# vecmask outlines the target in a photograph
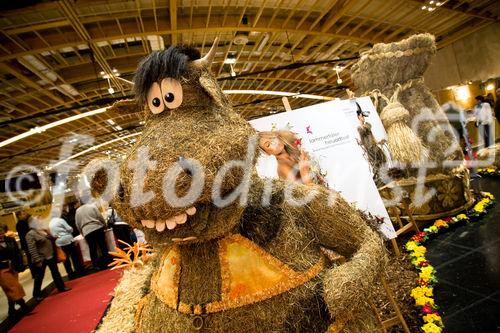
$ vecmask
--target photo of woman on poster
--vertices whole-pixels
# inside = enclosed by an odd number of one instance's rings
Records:
[[[375,182],[377,186],[384,185],[380,178],[379,172],[381,167],[387,162],[386,157],[379,145],[386,144],[384,139],[377,142],[372,132],[372,127],[370,123],[366,122],[366,117],[369,115],[362,111],[362,110],[358,103],[356,103],[357,107],[357,116],[359,121],[359,125],[357,129],[360,137],[358,144],[363,148],[364,155],[368,162],[370,166],[373,176]]]
[[[319,165],[312,160],[307,152],[301,148],[301,140],[296,134],[288,130],[278,130],[274,131],[258,132],[259,146],[265,154],[275,157],[277,162],[277,174],[280,179],[296,181],[305,184],[317,184],[327,186],[326,182],[319,168]]]

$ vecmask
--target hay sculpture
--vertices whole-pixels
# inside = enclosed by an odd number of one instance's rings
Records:
[[[298,198],[315,192],[314,198],[305,205],[295,205],[286,200],[286,183],[278,180],[273,182],[271,191],[252,171],[247,201],[242,205],[239,200],[226,206],[216,206],[210,194],[217,170],[227,161],[250,159],[253,169],[257,152],[247,155],[247,143],[256,134],[248,123],[234,112],[209,69],[215,48],[201,60],[198,51],[180,46],[172,46],[166,50],[154,52],[140,63],[135,79],[136,97],[140,106],[127,108],[130,113],[145,106],[146,122],[142,136],[130,151],[121,167],[120,187],[113,199],[114,207],[128,223],[143,230],[156,255],[143,267],[126,270],[98,332],[275,332],[377,332],[377,319],[367,303],[385,257],[381,238],[368,227],[362,217],[340,197],[317,186],[296,185],[293,195]],[[173,166],[195,158],[205,169],[204,187],[194,204],[177,208],[163,197],[161,186],[165,174]],[[153,191],[153,199],[134,207],[130,205],[134,174],[129,163],[137,163],[138,153],[145,148],[149,149],[150,168],[145,174],[143,192]],[[222,190],[224,197],[229,196],[247,177],[241,168],[234,168],[223,177]],[[182,172],[174,182],[176,192],[179,197],[189,192],[191,181],[197,182],[192,173]],[[348,262],[336,268],[323,257],[321,246],[333,250],[348,257]],[[262,205],[264,195],[270,199],[269,204]],[[121,112],[127,112],[122,104]]]
[[[395,158],[401,162],[412,162],[412,158],[426,159],[437,164],[436,168],[442,168],[442,161],[449,160],[459,161],[463,160],[463,155],[456,139],[449,130],[450,126],[445,114],[430,91],[425,85],[422,77],[436,51],[434,37],[429,34],[419,34],[398,42],[386,44],[381,43],[375,44],[371,50],[363,53],[357,64],[353,67],[352,74],[353,82],[363,94],[372,95],[383,122],[388,131],[389,147]],[[414,121],[418,121],[415,126]]]
[[[479,164],[481,168],[488,167],[492,167],[496,170],[500,170],[500,143],[496,144],[482,149],[478,151],[477,158],[480,162]]]
[[[425,178],[424,191],[435,188],[436,194],[425,202],[419,201],[415,206],[414,214],[417,219],[427,220],[449,215],[467,207],[471,204],[470,188],[468,170],[463,167],[463,154],[448,119],[429,89],[424,84],[423,75],[436,51],[435,38],[429,34],[418,34],[398,42],[374,45],[372,49],[362,54],[359,60],[352,70],[352,80],[362,95],[371,95],[388,134],[389,149],[394,160],[404,163],[402,172],[392,173],[395,180],[380,188],[381,195],[388,200],[393,198],[393,188],[398,185],[415,201],[417,168],[425,167]]]

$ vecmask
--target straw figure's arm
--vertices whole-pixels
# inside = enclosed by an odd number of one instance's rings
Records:
[[[149,260],[147,264],[139,268],[124,269],[123,276],[114,291],[114,297],[108,311],[101,324],[94,333],[105,333],[109,332],[122,333],[131,333],[135,331],[135,316],[139,301],[147,294],[152,274],[158,260]]]
[[[385,261],[385,252],[381,238],[365,223],[356,210],[349,205],[340,195],[333,195],[325,189],[319,189],[319,193],[315,197],[304,209],[305,219],[315,231],[317,239],[321,246],[331,249],[346,257],[347,262],[326,272],[324,276],[324,297],[334,321],[347,321],[355,315],[355,311],[361,307],[369,298],[371,290]],[[328,200],[334,203],[328,204]]]

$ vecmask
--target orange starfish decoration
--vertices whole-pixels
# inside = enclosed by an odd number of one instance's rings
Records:
[[[110,251],[109,254],[115,257],[112,262],[107,266],[112,267],[111,270],[126,267],[126,268],[143,266],[149,258],[152,251],[153,251],[149,245],[144,243],[138,243],[136,242],[132,245],[120,240],[117,240],[126,246],[125,251],[117,247],[115,252]]]

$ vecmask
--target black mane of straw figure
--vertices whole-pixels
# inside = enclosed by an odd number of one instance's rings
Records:
[[[252,144],[256,132],[231,107],[209,68],[215,53],[215,44],[203,59],[197,51],[186,47],[172,46],[165,50],[153,52],[140,63],[135,79],[135,89],[139,106],[145,109],[146,121],[142,135],[120,166],[119,190],[112,199],[114,207],[128,223],[143,230],[155,254],[144,266],[125,270],[108,312],[97,332],[188,332],[194,330],[217,332],[282,332],[287,331],[310,332],[377,332],[376,318],[366,302],[370,299],[370,291],[384,261],[382,241],[366,224],[360,215],[339,196],[320,187],[296,184],[291,192],[284,181],[264,182],[255,175],[254,166],[257,151]],[[322,254],[321,247],[334,250],[348,258],[346,263],[334,268]],[[114,112],[134,112],[138,105],[118,103]],[[312,198],[305,204],[297,204],[299,199]]]

